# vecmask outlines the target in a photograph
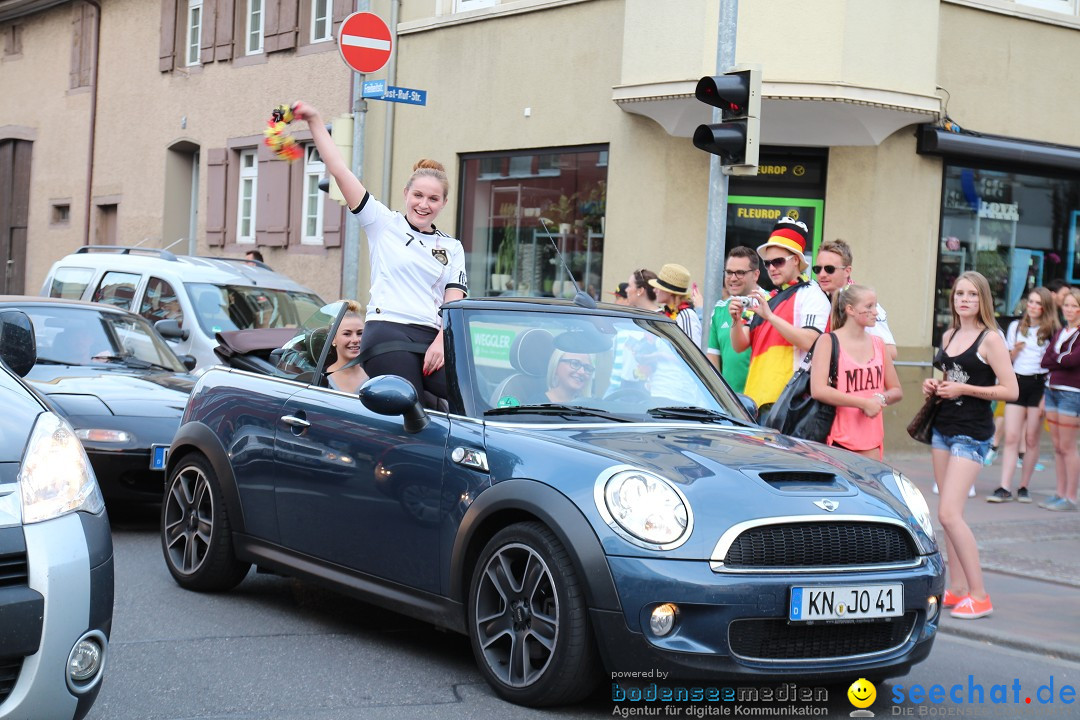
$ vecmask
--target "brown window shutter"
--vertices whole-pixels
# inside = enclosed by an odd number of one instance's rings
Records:
[[[341,246],[344,227],[344,212],[345,208],[327,196],[324,200],[323,216],[323,245],[328,248]]]
[[[88,4],[84,3],[82,9],[82,38],[81,47],[82,57],[80,63],[80,87],[89,87],[92,83],[92,74],[94,67],[96,38],[95,29],[97,9]]]
[[[229,197],[227,175],[229,152],[226,148],[212,148],[207,150],[207,183],[208,193],[206,211],[206,236],[209,246],[220,246],[226,243],[226,224],[228,197]]]
[[[263,29],[263,52],[268,54],[277,50],[278,19],[279,13],[279,0],[264,0],[263,9],[264,16]],[[239,0],[239,4],[243,6],[247,4],[243,0]]]
[[[276,0],[277,10],[276,35],[273,41],[274,46],[272,51],[277,51],[293,49],[297,46],[298,26],[299,0]]]
[[[177,0],[162,0],[162,11],[159,59],[159,71],[168,72],[174,69],[175,63],[177,4]]]
[[[82,74],[81,64],[83,56],[82,47],[86,30],[84,25],[82,7],[77,5],[72,7],[72,50],[69,87],[71,89],[81,87],[80,82]]]
[[[200,62],[204,64],[213,63],[215,52],[216,8],[216,0],[203,0],[201,20],[200,53]]]
[[[233,45],[234,29],[236,24],[234,0],[216,0],[215,38],[216,42],[215,61],[231,60],[233,56]]]
[[[290,177],[291,163],[274,158],[271,150],[264,144],[260,144],[257,155],[258,159],[258,174],[256,208],[256,245],[284,247],[288,245],[290,232],[289,224],[290,214]]]
[[[351,0],[333,0],[333,36],[338,38],[338,33],[341,24],[354,10],[355,3]]]

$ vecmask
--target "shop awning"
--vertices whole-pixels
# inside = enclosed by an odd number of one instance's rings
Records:
[[[1035,168],[1065,170],[1075,172],[1080,171],[1080,148],[990,135],[950,132],[933,124],[926,124],[920,127],[918,135],[917,152],[921,154],[940,155],[954,160],[987,161],[1026,165]]]
[[[764,82],[762,87],[761,144],[820,147],[875,146],[903,127],[938,120],[941,106],[941,98],[841,84]],[[614,87],[613,99],[624,111],[648,117],[658,123],[672,136],[690,138],[698,125],[711,122],[711,108],[695,99],[694,92],[697,80],[689,80]]]

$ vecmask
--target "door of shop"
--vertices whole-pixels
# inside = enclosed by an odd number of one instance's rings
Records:
[[[31,158],[32,142],[20,140],[0,140],[0,261],[3,265],[0,275],[0,294],[23,294],[25,290],[25,276]]]
[[[729,187],[727,227],[725,252],[739,245],[755,248],[762,244],[779,218],[785,216],[804,222],[810,232],[812,247],[807,249],[811,260],[822,240],[826,157],[824,152],[814,150],[778,152],[766,150],[762,155],[758,176],[732,178]],[[761,271],[760,282],[763,287],[770,288],[767,273]]]

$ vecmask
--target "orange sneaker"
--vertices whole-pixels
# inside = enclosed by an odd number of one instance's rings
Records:
[[[942,603],[943,607],[947,609],[955,607],[967,597],[966,595],[957,595],[946,589],[943,598]]]
[[[987,616],[993,613],[993,607],[989,596],[980,601],[968,596],[961,601],[951,612],[951,616],[960,619],[975,619]]]

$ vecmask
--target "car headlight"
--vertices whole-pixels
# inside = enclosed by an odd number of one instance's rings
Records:
[[[672,549],[684,543],[692,531],[693,519],[690,504],[678,488],[662,477],[642,470],[624,469],[616,472],[605,479],[606,473],[599,478],[595,487],[594,496],[598,509],[609,526],[628,541],[649,549]]]
[[[933,524],[929,508],[922,493],[910,480],[900,473],[894,473],[894,478],[901,493],[902,497],[911,513],[927,536],[933,541],[935,540]]]
[[[104,502],[93,471],[81,443],[66,420],[50,412],[45,412],[38,417],[31,432],[19,475],[24,523],[33,523],[51,519],[75,511],[98,513],[104,508]]]

